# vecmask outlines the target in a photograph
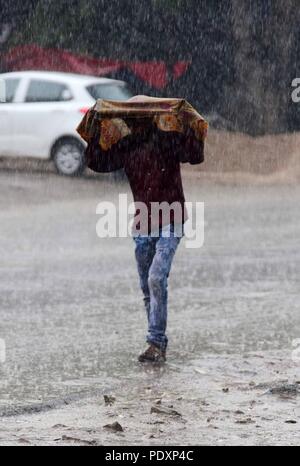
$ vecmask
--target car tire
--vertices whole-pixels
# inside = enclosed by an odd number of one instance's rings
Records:
[[[52,150],[52,157],[57,171],[60,175],[69,176],[78,176],[82,174],[85,168],[84,147],[82,143],[74,138],[64,138],[56,142]]]

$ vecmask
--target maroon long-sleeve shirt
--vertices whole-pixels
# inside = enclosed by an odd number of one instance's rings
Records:
[[[152,127],[151,134],[146,132],[134,137],[128,136],[108,151],[101,150],[98,142],[100,137],[96,137],[89,143],[86,153],[88,167],[97,172],[109,172],[123,168],[128,178],[135,203],[142,202],[147,206],[148,231],[156,227],[171,223],[184,223],[187,218],[180,168],[180,163],[201,164],[204,160],[204,143],[197,140],[191,129],[187,134],[164,132]],[[181,215],[178,219],[178,211],[170,209],[170,218],[165,220],[160,211],[158,226],[151,212],[152,203],[179,203],[181,207]],[[142,222],[137,222],[136,228],[143,232]],[[136,215],[141,218],[141,211],[137,208]]]

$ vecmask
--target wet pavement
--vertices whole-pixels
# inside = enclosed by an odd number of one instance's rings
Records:
[[[81,179],[68,179],[37,169],[30,175],[19,169],[0,171],[0,305],[1,316],[0,337],[6,342],[6,362],[0,365],[0,444],[141,444],[203,443],[248,444],[296,444],[299,437],[299,411],[296,394],[287,399],[266,392],[274,385],[300,382],[300,361],[292,341],[300,337],[300,219],[299,212],[300,186],[296,184],[237,184],[216,182],[212,179],[185,180],[186,198],[205,202],[205,243],[202,249],[186,249],[183,241],[175,259],[169,282],[169,320],[168,333],[170,345],[166,367],[156,369],[143,368],[136,361],[136,356],[144,346],[145,318],[135,265],[132,239],[99,239],[96,235],[96,204],[103,200],[117,200],[118,192],[127,192],[127,185],[109,183],[102,177],[89,176]],[[173,407],[181,412],[179,417],[149,412],[154,404]],[[123,434],[102,427],[117,420],[124,426]],[[105,406],[102,394],[115,394],[117,401],[111,406]]]

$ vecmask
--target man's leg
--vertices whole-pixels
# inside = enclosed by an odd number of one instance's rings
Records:
[[[153,344],[158,347],[163,351],[166,351],[168,340],[166,335],[167,317],[167,302],[168,294],[167,290],[168,282],[168,278],[175,253],[181,238],[175,237],[172,232],[170,237],[160,237],[156,243],[156,250],[149,272],[148,285],[150,293],[150,302],[149,323],[147,341],[151,344]]]
[[[153,260],[156,251],[155,248],[155,238],[139,236],[134,238],[135,244],[135,254],[140,281],[140,285],[143,293],[144,298],[144,302],[148,321],[149,323],[150,303],[150,293],[148,283],[149,270]]]

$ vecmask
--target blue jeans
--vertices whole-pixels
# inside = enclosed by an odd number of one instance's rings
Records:
[[[135,246],[135,253],[140,281],[140,285],[144,296],[144,300],[148,321],[148,329],[147,342],[155,345],[164,351],[167,347],[168,339],[166,335],[167,319],[167,302],[168,294],[167,289],[168,283],[168,278],[175,253],[181,238],[174,235],[174,226],[169,226],[170,232],[169,237],[164,237],[160,229],[158,233],[159,236],[154,237],[148,236],[134,236]]]

